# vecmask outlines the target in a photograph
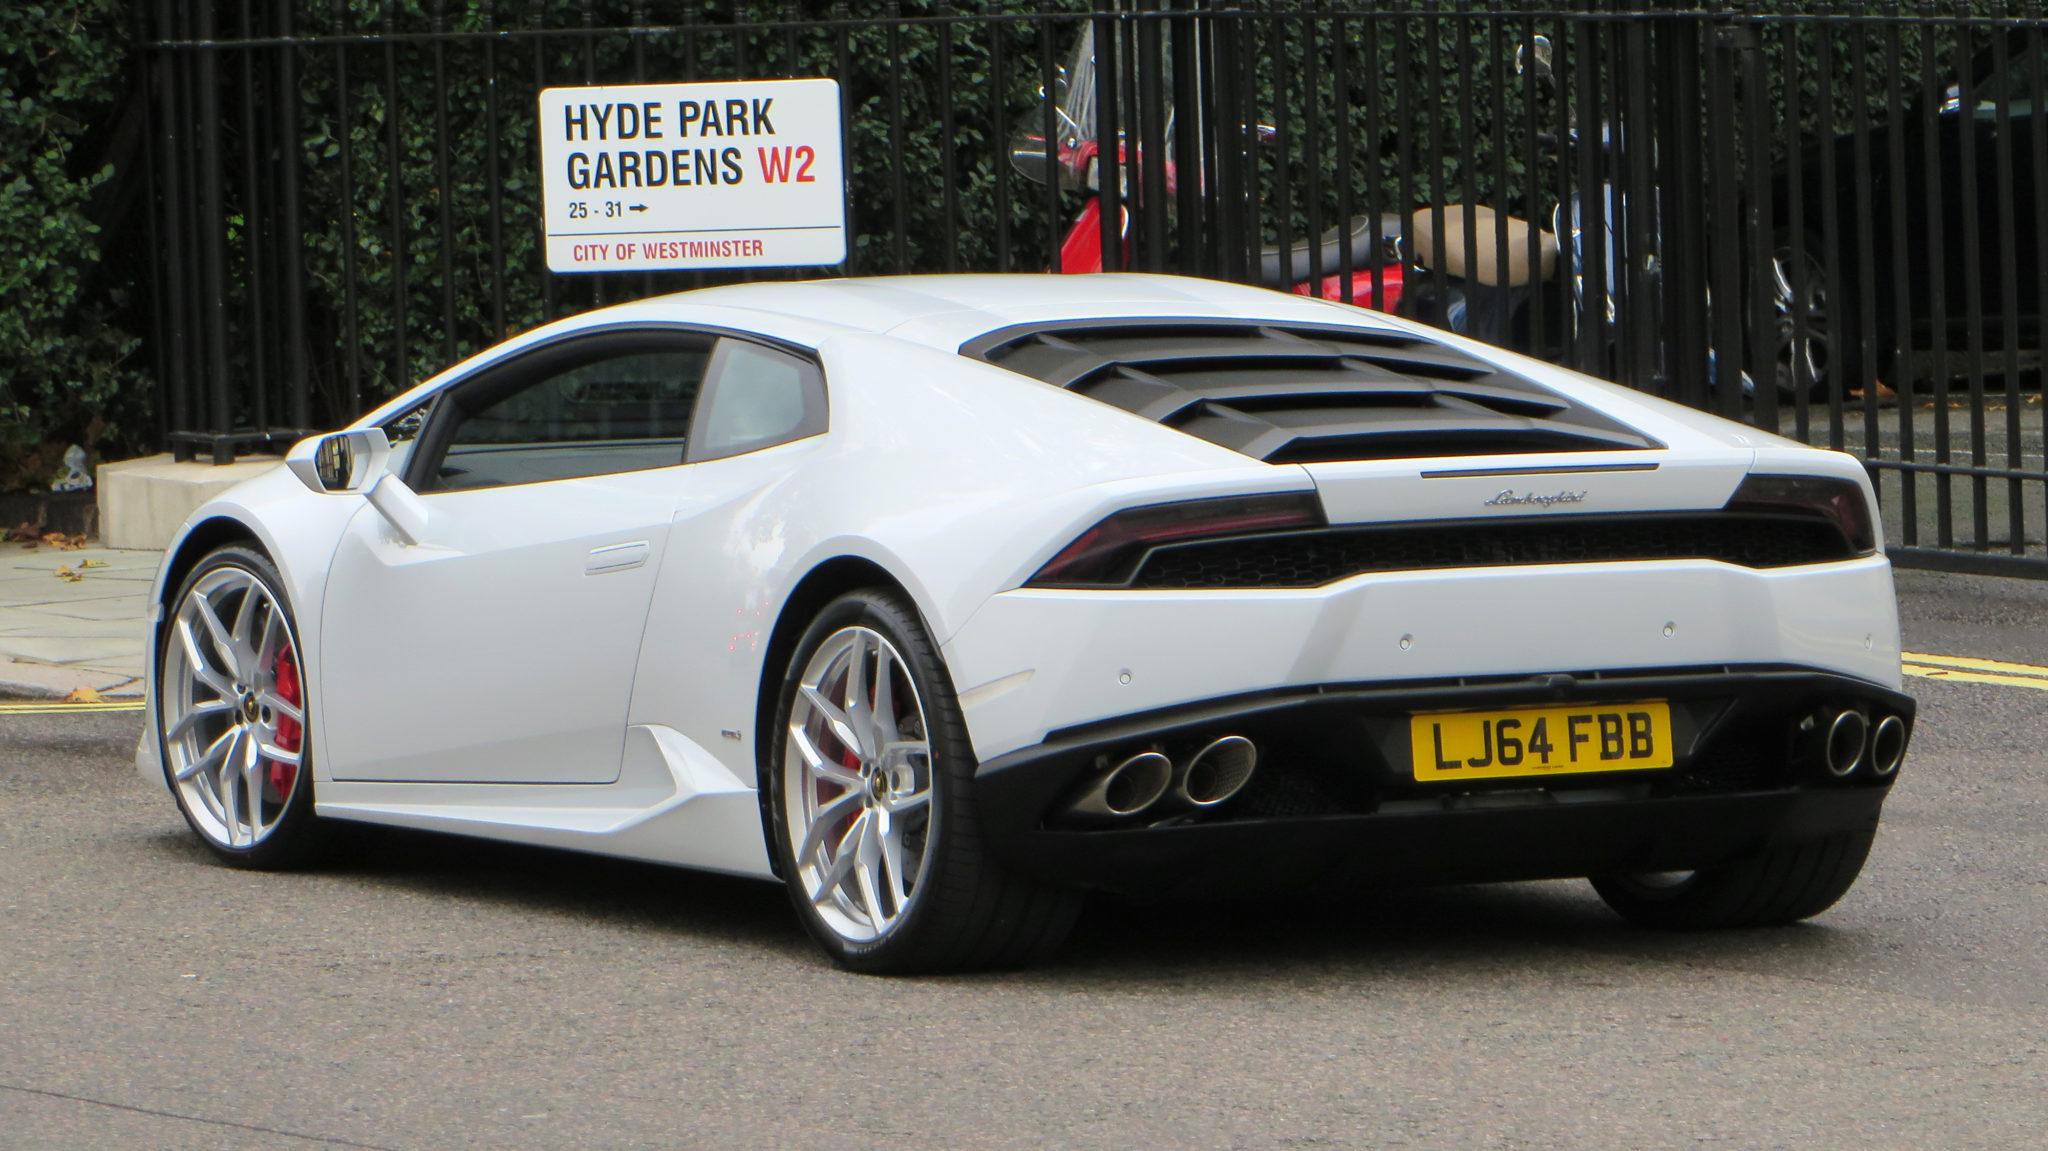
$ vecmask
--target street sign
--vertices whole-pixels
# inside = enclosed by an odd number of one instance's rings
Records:
[[[836,265],[846,258],[844,175],[839,87],[833,79],[788,80],[549,88],[539,95],[546,261],[553,272],[574,272]]]

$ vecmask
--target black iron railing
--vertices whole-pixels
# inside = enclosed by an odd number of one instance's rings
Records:
[[[738,273],[550,275],[541,261],[535,99],[543,86],[830,75],[843,86],[851,241],[846,265],[757,275],[1129,268],[1258,281],[1421,318],[1793,437],[1860,453],[1878,481],[1894,556],[1905,563],[2048,575],[2048,412],[2041,403],[2040,306],[2048,296],[2048,127],[2041,4],[2011,3],[1210,3],[1194,0],[1014,4],[533,2],[158,0],[148,8],[156,202],[155,349],[175,449],[221,459],[336,423],[464,355],[548,318],[623,299],[738,278]]]

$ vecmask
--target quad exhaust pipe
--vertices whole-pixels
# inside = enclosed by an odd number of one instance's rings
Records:
[[[1253,742],[1243,736],[1231,734],[1216,739],[1195,753],[1180,772],[1174,790],[1177,799],[1192,808],[1203,809],[1218,806],[1238,794],[1251,779],[1257,764],[1257,751]]]
[[[1080,822],[1113,822],[1142,814],[1167,795],[1173,782],[1174,766],[1168,757],[1158,751],[1144,751],[1127,757],[1087,782],[1065,807],[1068,816]]]
[[[1256,770],[1259,755],[1252,740],[1231,733],[1214,739],[1177,764],[1160,750],[1145,750],[1130,754],[1086,780],[1064,805],[1064,815],[1071,822],[1094,824],[1118,823],[1145,815],[1189,810],[1200,811],[1219,807],[1242,791]]]
[[[1869,715],[1849,707],[1830,716],[1825,710],[1801,722],[1801,732],[1825,731],[1820,746],[1820,758],[1830,775],[1838,779],[1847,779],[1866,766],[1875,778],[1888,779],[1897,772],[1903,760],[1908,739],[1905,719],[1897,714],[1876,713]]]
[[[1873,773],[1881,778],[1889,777],[1897,771],[1903,759],[1907,742],[1905,724],[1898,715],[1887,715],[1877,722],[1871,732],[1869,750],[1869,760]]]
[[[1862,713],[1852,709],[1846,709],[1837,715],[1829,725],[1825,745],[1825,762],[1830,773],[1839,778],[1848,777],[1864,760],[1869,730],[1868,721]]]

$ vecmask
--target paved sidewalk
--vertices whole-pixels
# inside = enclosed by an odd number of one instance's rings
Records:
[[[109,698],[139,698],[142,688],[148,590],[162,557],[160,552],[110,549],[95,546],[74,550],[0,543],[0,697],[62,698],[83,687]]]

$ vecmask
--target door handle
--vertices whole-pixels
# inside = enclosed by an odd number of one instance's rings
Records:
[[[645,564],[650,554],[650,543],[644,540],[603,546],[591,550],[587,556],[585,568],[586,574],[593,575],[631,570]]]

